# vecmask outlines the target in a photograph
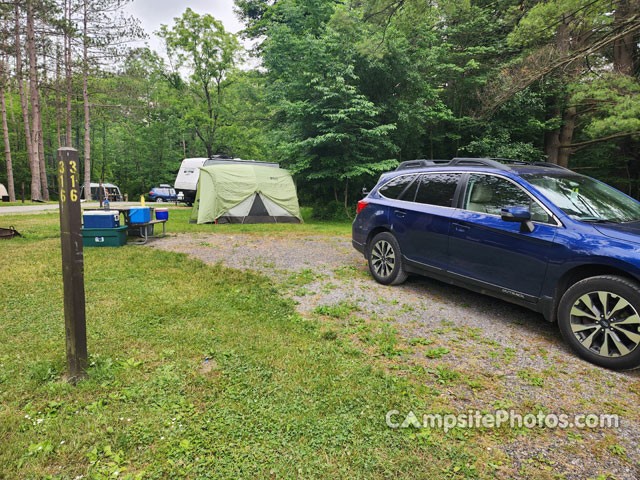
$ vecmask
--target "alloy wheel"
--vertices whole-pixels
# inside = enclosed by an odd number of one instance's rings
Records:
[[[388,241],[384,240],[379,240],[374,246],[371,252],[372,264],[375,271],[380,277],[388,277],[394,270],[396,259],[394,249]]]
[[[572,306],[570,314],[570,327],[574,335],[583,347],[601,356],[608,357],[620,357],[630,353],[640,344],[640,317],[632,304],[619,295],[606,291],[594,291],[580,296]]]

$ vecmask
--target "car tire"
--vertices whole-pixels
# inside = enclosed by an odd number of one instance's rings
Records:
[[[160,197],[159,197],[154,201],[157,203],[163,203],[164,200]]]
[[[581,280],[568,289],[561,298],[558,309],[558,325],[563,338],[579,356],[597,365],[616,370],[622,370],[640,367],[640,289],[638,283],[623,277],[611,275],[604,275]]]
[[[407,279],[408,275],[405,270],[399,245],[394,236],[388,232],[383,232],[378,234],[369,242],[367,256],[370,272],[376,281],[384,285],[397,285],[402,283]]]

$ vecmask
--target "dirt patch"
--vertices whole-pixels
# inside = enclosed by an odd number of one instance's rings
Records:
[[[397,287],[380,286],[369,276],[365,259],[353,249],[349,238],[320,236],[284,236],[265,234],[181,234],[152,242],[151,247],[186,253],[207,263],[221,263],[228,267],[257,271],[273,279],[286,295],[292,298],[303,315],[321,319],[326,324],[327,334],[349,338],[366,352],[379,357],[388,368],[407,376],[417,369],[430,374],[433,382],[434,404],[443,403],[458,414],[477,409],[486,413],[505,408],[521,414],[543,412],[568,415],[570,419],[579,414],[615,414],[619,416],[619,428],[565,429],[527,429],[487,432],[487,448],[500,448],[510,460],[496,467],[496,476],[503,478],[609,478],[635,480],[640,476],[640,372],[612,372],[589,364],[576,357],[563,343],[556,326],[545,321],[541,315],[511,304],[432,280],[416,277]]]

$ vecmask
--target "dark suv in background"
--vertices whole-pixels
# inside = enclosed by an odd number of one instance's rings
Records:
[[[162,184],[158,187],[152,188],[149,194],[149,200],[155,202],[174,202],[177,200],[177,196],[176,192],[174,188],[167,184]]]
[[[640,367],[640,203],[606,184],[558,166],[541,162],[530,163],[499,159],[456,158],[450,161],[415,161],[402,163],[396,171],[384,174],[377,185],[358,205],[352,233],[353,246],[367,258],[371,275],[381,284],[400,284],[411,273],[429,276],[522,305],[543,314],[548,321],[556,321],[565,340],[582,357],[599,365],[615,369]]]

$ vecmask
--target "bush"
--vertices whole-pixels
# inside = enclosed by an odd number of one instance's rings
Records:
[[[327,221],[349,221],[351,220],[346,214],[343,203],[334,200],[330,201],[318,201],[313,204],[312,217],[313,219]],[[355,216],[355,209],[351,214]]]

